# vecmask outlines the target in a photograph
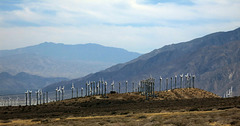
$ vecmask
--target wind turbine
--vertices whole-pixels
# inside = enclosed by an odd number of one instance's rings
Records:
[[[99,84],[96,80],[96,95],[99,95]]]
[[[189,80],[189,88],[191,88],[192,87],[191,82],[191,75],[190,73],[188,78]]]
[[[59,97],[58,98],[60,102],[61,98],[60,100],[61,90],[61,86],[59,86],[58,93]]]
[[[8,97],[8,106],[9,106],[13,105],[11,103],[11,99],[12,98]]]
[[[26,93],[25,91],[26,103],[26,107],[27,105],[28,96],[27,98],[28,95],[28,89]]]
[[[83,88],[81,88],[81,97],[83,97]]]
[[[31,97],[32,91],[29,91],[29,104],[31,107]]]
[[[41,89],[39,93],[40,99],[40,105],[41,103],[42,91]]]
[[[99,91],[98,89],[98,95],[102,94],[101,93],[101,80],[100,79],[98,83],[98,87]]]
[[[168,78],[166,78],[166,92],[168,89]]]
[[[132,82],[132,92],[134,92],[134,87],[135,89],[134,85],[135,87],[134,82]]]
[[[46,103],[48,103],[48,92],[46,92]]]
[[[177,88],[177,75],[175,75],[175,88]]]
[[[62,100],[64,100],[64,86],[61,88],[62,92]]]
[[[93,95],[95,95],[95,90],[96,88],[95,87],[96,85],[94,80],[93,82]]]
[[[120,88],[121,82],[119,82],[119,95],[120,93]]]
[[[139,80],[138,87],[138,92],[140,92],[141,88],[141,84]]]
[[[180,88],[183,88],[183,74],[181,74],[180,77]]]
[[[193,88],[195,88],[195,83],[194,85],[195,79],[195,77],[197,76],[193,75],[192,78]]]
[[[78,99],[78,86],[76,89],[76,96]]]
[[[152,88],[153,86],[152,91],[153,97],[155,97],[155,82],[154,84],[155,80],[154,78],[151,78],[150,82],[152,83]]]
[[[128,93],[128,88],[127,90],[128,82],[127,80],[126,83],[126,93]]]
[[[56,100],[57,102],[57,97],[58,91],[58,87],[56,87]]]
[[[91,91],[90,87],[91,89],[90,84],[90,80],[88,83],[88,96],[90,96],[90,89]]]
[[[18,106],[19,102],[19,97],[17,96],[16,102],[16,106]]]
[[[104,89],[104,82],[103,77],[101,83],[102,81],[102,97],[104,97],[104,91],[103,93]]]
[[[160,80],[159,87],[159,91],[161,91],[162,87],[162,77],[160,75]]]
[[[93,90],[92,92],[93,88],[93,82],[90,82],[90,94],[92,97],[93,94]]]
[[[185,87],[188,87],[188,72],[185,76],[186,80]]]
[[[86,96],[88,96],[88,83],[86,81]]]
[[[43,91],[43,104],[45,104],[45,93]]]
[[[73,97],[73,91],[75,88],[74,89],[74,84],[72,82],[72,88],[71,86],[72,92],[72,99]]]
[[[111,84],[112,90],[113,92],[114,90],[114,80]]]
[[[38,104],[38,95],[39,91],[35,91],[36,95],[36,96],[37,106]]]
[[[105,99],[107,96],[107,81],[105,81]]]

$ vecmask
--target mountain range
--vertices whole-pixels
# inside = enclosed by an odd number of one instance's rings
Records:
[[[2,72],[1,74],[0,72],[0,95],[7,95],[12,94],[23,93],[27,91],[27,90],[31,90],[36,91],[34,90],[40,89],[43,87],[53,83],[62,81],[67,80],[69,79],[65,78],[47,78],[34,75],[32,75],[22,72],[15,75],[12,75],[6,72]]]
[[[143,79],[149,78],[150,76],[156,78],[156,86],[158,86],[160,76],[164,78],[169,78],[178,75],[178,80],[180,74],[187,74],[187,73],[196,75],[196,87],[221,95],[232,86],[234,95],[240,95],[239,91],[240,89],[240,45],[240,28],[231,31],[225,32],[218,32],[204,36],[205,37],[197,38],[187,42],[183,42],[176,44],[167,45],[161,48],[153,50],[152,52],[142,55],[137,58],[125,63],[115,65],[107,69],[76,79],[68,81],[53,84],[46,87],[45,90],[54,90],[58,86],[64,86],[70,89],[71,84],[74,83],[84,88],[87,81],[97,81],[102,77],[105,81],[112,82],[113,80],[116,82],[123,82],[127,80],[130,82],[137,82]],[[108,86],[110,87],[110,83]]]
[[[20,72],[25,72],[30,74],[37,75],[45,77],[60,77],[75,78],[84,76],[88,74],[96,72],[107,68],[115,64],[120,63],[126,62],[133,59],[141,55],[139,53],[131,52],[123,49],[111,47],[106,47],[101,45],[95,44],[89,43],[91,44],[84,44],[70,45],[60,44],[49,42],[45,42],[37,45],[21,48],[10,50],[0,50],[0,72],[7,72],[11,74],[16,74]]]

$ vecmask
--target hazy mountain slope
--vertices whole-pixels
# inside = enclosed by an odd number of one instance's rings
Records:
[[[183,43],[168,45],[144,55],[127,63],[117,65],[103,71],[98,72],[94,74],[91,74],[82,78],[63,83],[51,85],[47,88],[52,88],[57,85],[64,85],[68,86],[72,82],[80,83],[84,84],[85,82],[90,80],[93,81],[99,80],[99,78],[104,78],[104,80],[110,81],[114,80],[115,82],[127,80],[131,82],[132,81],[138,81],[144,78],[148,78],[150,75],[157,78],[156,83],[159,83],[158,76],[166,77],[170,77],[176,75],[190,73],[196,74],[197,78],[196,82],[196,86],[215,93],[222,95],[224,91],[233,86],[235,95],[239,89],[239,81],[238,77],[240,76],[239,71],[239,63],[240,56],[239,52],[240,44],[240,28],[232,31],[226,32],[221,32],[215,33]]]
[[[18,54],[23,54],[27,53],[34,54],[51,58],[66,60],[73,60],[92,61],[101,62],[118,63],[125,62],[129,60],[131,60],[139,56],[140,54],[133,52],[129,52],[123,49],[111,47],[106,47],[101,45],[95,44],[89,43],[91,44],[84,44],[70,45],[58,44],[50,42],[46,42],[38,45],[31,46],[23,48],[21,48],[13,50],[8,50],[0,51],[0,56],[6,56]]]
[[[43,88],[43,87],[48,85],[52,83],[59,82],[64,80],[68,80],[65,78],[46,78],[34,75],[32,75],[22,72],[15,75],[12,75],[6,72],[2,72],[1,74],[0,72],[0,95],[13,94],[19,93],[23,93],[27,90],[33,90]]]
[[[13,50],[4,50],[0,51],[0,72],[8,72],[12,74],[15,74],[19,72],[27,72],[27,73],[39,75],[47,77],[57,77],[61,76],[62,77],[75,78],[83,76],[97,71],[102,70],[113,65],[114,64],[128,61],[135,58],[139,56],[140,54],[132,52],[129,52],[123,49],[116,48],[110,47],[105,47],[100,45],[94,44],[89,44],[69,45],[50,43],[46,42],[41,44]]]

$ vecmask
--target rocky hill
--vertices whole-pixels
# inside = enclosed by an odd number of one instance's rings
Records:
[[[145,78],[152,77],[156,78],[156,83],[159,83],[159,76],[166,78],[173,77],[174,75],[178,75],[178,80],[180,74],[185,74],[190,73],[196,75],[196,87],[215,93],[222,96],[226,90],[233,86],[233,95],[239,95],[240,85],[239,86],[240,80],[239,78],[240,74],[240,28],[231,31],[225,32],[219,32],[215,33],[199,38],[186,42],[175,44],[165,46],[159,49],[153,50],[152,52],[143,55],[129,62],[123,64],[119,64],[102,71],[77,79],[61,83],[56,83],[45,88],[50,90],[54,90],[57,85],[64,85],[70,88],[71,83],[75,83],[81,86],[81,87],[85,87],[86,81],[97,81],[102,78],[110,83],[114,80],[116,82],[124,82],[126,79],[130,82],[137,82]]]

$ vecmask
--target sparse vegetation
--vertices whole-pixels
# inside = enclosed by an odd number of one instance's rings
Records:
[[[0,125],[39,125],[39,123],[46,125],[174,125],[178,126],[193,125],[240,125],[240,109],[239,105],[240,101],[240,97],[229,98],[223,99],[206,92],[201,97],[195,98],[194,97],[190,98],[182,97],[184,94],[178,93],[178,95],[171,95],[174,91],[177,92],[177,89],[172,91],[156,93],[161,95],[164,97],[159,97],[146,101],[144,96],[142,96],[136,93],[120,94],[109,94],[107,99],[99,99],[94,96],[91,97],[70,99],[59,102],[49,103],[44,105],[32,106],[22,106],[0,107]],[[195,91],[203,91],[198,89],[187,89],[190,90],[195,90],[190,92],[184,92],[193,95],[197,94],[202,94]],[[165,98],[165,96],[171,97],[171,99]]]

